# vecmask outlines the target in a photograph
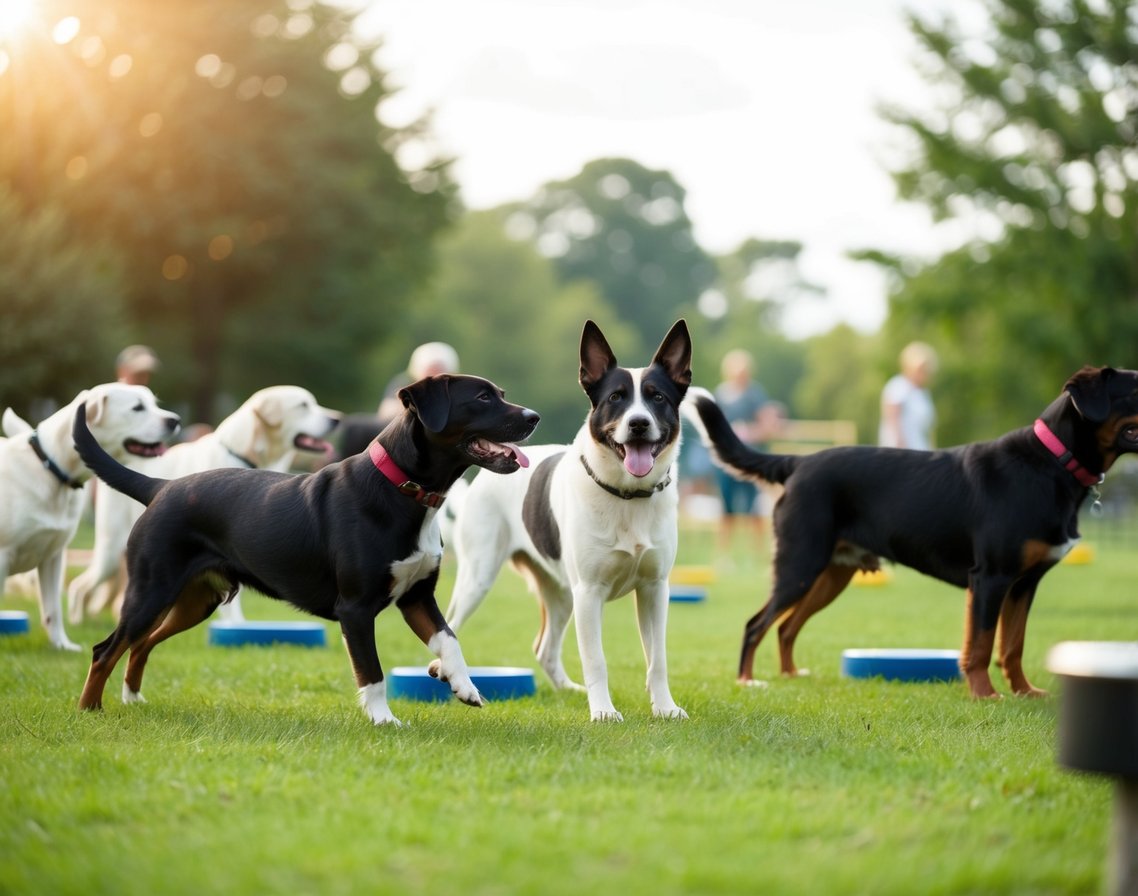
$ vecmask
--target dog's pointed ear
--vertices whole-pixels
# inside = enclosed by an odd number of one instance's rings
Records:
[[[690,335],[685,320],[680,318],[673,326],[661,343],[652,362],[663,367],[671,380],[683,391],[691,384],[692,378],[691,364],[692,350]]]
[[[423,378],[400,390],[397,395],[405,408],[413,411],[428,431],[434,433],[439,433],[445,428],[449,419],[450,406],[449,389],[451,377],[446,375]]]
[[[1070,396],[1077,412],[1085,419],[1093,423],[1100,423],[1106,420],[1111,408],[1111,400],[1109,390],[1111,380],[1115,377],[1116,371],[1110,367],[1096,368],[1087,366],[1083,368],[1072,376],[1065,385],[1065,390]]]
[[[617,365],[617,360],[599,327],[591,320],[586,320],[581,337],[580,354],[581,360],[579,378],[580,385],[586,392],[600,380],[606,372]]]

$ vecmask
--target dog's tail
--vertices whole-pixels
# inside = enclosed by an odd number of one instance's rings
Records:
[[[150,477],[120,464],[101,446],[88,428],[86,403],[82,403],[78,407],[73,424],[72,434],[76,449],[84,463],[107,485],[145,505],[149,505],[155,496],[169,480]]]
[[[793,455],[769,454],[757,451],[742,442],[726,418],[710,392],[700,387],[689,387],[681,408],[684,416],[696,427],[704,444],[709,450],[714,461],[730,474],[738,478],[782,484],[791,476],[797,465],[799,458]]]

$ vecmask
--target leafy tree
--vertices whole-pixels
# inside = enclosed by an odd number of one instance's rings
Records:
[[[881,388],[896,366],[885,367],[876,360],[881,356],[879,337],[868,337],[843,324],[826,333],[806,340],[803,377],[794,386],[793,405],[798,416],[811,419],[837,419],[852,420],[856,423],[859,443],[876,443],[880,413],[879,404]]]
[[[406,172],[398,163],[420,136],[418,127],[396,132],[380,124],[374,110],[386,92],[370,46],[358,45],[350,15],[335,6],[291,0],[204,0],[189,4],[152,3],[147,0],[45,0],[41,14],[48,31],[10,45],[0,76],[0,115],[11,115],[15,138],[0,149],[0,182],[9,182],[26,212],[58,205],[81,243],[106,238],[123,257],[124,296],[137,338],[153,343],[167,362],[159,389],[165,396],[190,400],[195,418],[211,419],[214,399],[223,389],[240,394],[275,381],[303,381],[329,405],[363,393],[363,365],[355,361],[385,338],[413,287],[429,271],[432,238],[446,222],[451,190],[445,165],[430,161]]]
[[[469,213],[438,243],[439,271],[405,315],[401,323],[401,342],[378,353],[372,365],[378,394],[386,380],[405,367],[411,350],[422,342],[439,340],[451,343],[459,354],[462,372],[487,377],[505,389],[509,398],[536,410],[543,416],[534,440],[545,444],[570,441],[586,415],[588,402],[578,383],[580,334],[586,318],[597,320],[618,357],[624,363],[645,363],[636,333],[617,315],[590,282],[559,283],[550,261],[539,254],[528,240],[511,239],[505,233],[510,208]],[[655,325],[653,349],[665,333],[668,323]],[[379,402],[377,393],[368,407]]]
[[[755,376],[770,396],[793,408],[795,383],[803,376],[805,348],[782,334],[778,326],[783,311],[790,303],[806,300],[820,290],[805,280],[798,266],[801,243],[752,239],[744,240],[734,251],[714,258],[718,274],[715,286],[705,292],[685,311],[695,344],[693,371],[696,382],[710,388],[718,384],[720,362],[728,351],[739,348],[748,350],[755,359]]]
[[[909,24],[920,43],[939,105],[927,114],[894,109],[888,113],[907,135],[912,153],[894,172],[902,197],[926,203],[938,218],[973,231],[960,247],[932,264],[917,267],[891,259],[897,278],[887,330],[891,346],[918,334],[941,347],[945,364],[936,384],[942,443],[986,436],[1020,425],[1058,392],[1068,375],[1085,363],[1131,366],[1138,335],[1138,69],[1138,34],[1131,2],[1070,0],[986,0],[987,24],[972,34],[951,17],[932,22],[913,14]]]
[[[123,280],[112,252],[76,245],[70,236],[67,225],[58,209],[43,209],[27,215],[7,189],[0,182],[0,293],[3,317],[0,333],[0,408],[10,406],[35,421],[54,409],[36,398],[56,396],[58,402],[69,401],[80,388],[110,379],[111,360],[121,346],[121,306],[117,300]]]
[[[673,321],[682,306],[689,305],[715,280],[715,265],[694,239],[692,225],[684,209],[685,191],[669,172],[651,170],[629,159],[600,159],[587,163],[580,173],[567,180],[547,184],[510,219],[511,231],[532,237],[542,254],[551,259],[562,282],[592,281],[621,319],[629,323],[640,336],[641,351],[651,351],[659,344],[661,321]]]

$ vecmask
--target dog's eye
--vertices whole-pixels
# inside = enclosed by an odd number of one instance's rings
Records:
[[[145,405],[140,401],[131,409],[135,412],[141,412],[145,411]]]
[[[483,402],[489,402],[492,400],[489,392],[483,391],[478,394],[477,400]]]
[[[662,403],[665,399],[662,393],[657,392],[651,396],[652,400],[656,403]]]
[[[615,403],[624,400],[624,393],[621,391],[617,391],[612,393],[609,397],[609,401]]]

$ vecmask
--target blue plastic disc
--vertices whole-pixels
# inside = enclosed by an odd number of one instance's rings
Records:
[[[694,603],[703,602],[707,597],[707,589],[702,587],[689,585],[670,584],[669,589],[669,598],[671,602]]]
[[[515,699],[535,694],[536,689],[534,674],[531,669],[519,667],[476,667],[469,667],[470,677],[482,696],[488,700]],[[400,666],[394,668],[387,678],[389,697],[426,701],[444,701],[452,698],[450,684],[431,677],[426,666]]]
[[[860,678],[882,677],[887,680],[904,681],[952,681],[960,678],[959,651],[942,649],[883,648],[879,649],[848,649],[842,652],[841,671],[845,677]]]
[[[326,644],[324,624],[318,622],[298,621],[253,621],[231,622],[218,620],[210,623],[209,630],[209,644],[216,646],[228,646],[290,644],[312,647],[322,647]]]
[[[27,613],[23,611],[5,610],[0,612],[0,635],[10,635],[21,634],[29,632],[29,618]]]

